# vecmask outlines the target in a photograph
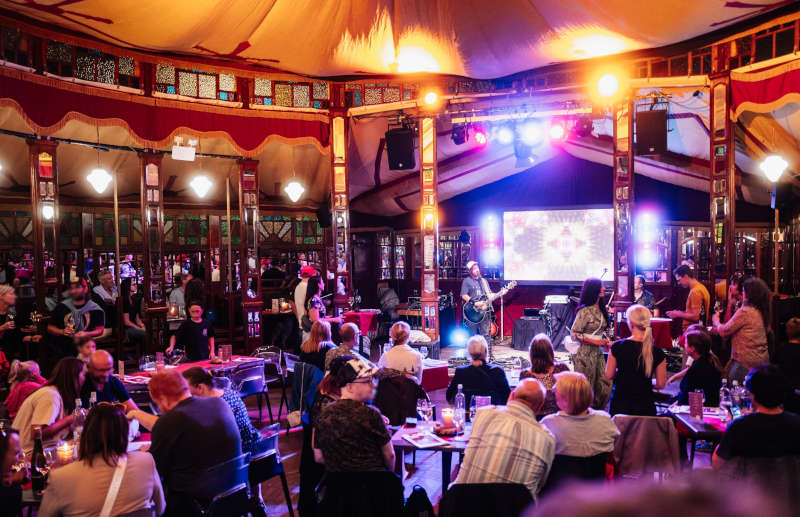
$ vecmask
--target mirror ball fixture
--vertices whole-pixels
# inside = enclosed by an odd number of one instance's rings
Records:
[[[92,170],[86,177],[87,180],[98,194],[102,194],[107,188],[112,181],[112,176],[104,169],[99,167]]]
[[[290,181],[284,189],[284,190],[292,202],[297,202],[305,191],[305,189],[299,182],[295,181]]]

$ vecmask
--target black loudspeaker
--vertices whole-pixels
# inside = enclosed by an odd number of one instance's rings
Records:
[[[390,170],[407,170],[414,169],[416,165],[414,145],[414,133],[412,129],[402,127],[391,129],[385,133],[385,141],[389,166]]]
[[[785,181],[776,183],[775,200],[775,208],[784,211],[788,210],[792,204],[793,196],[792,183]],[[785,214],[781,214],[782,220]]]
[[[316,215],[319,223],[322,228],[329,228],[332,224],[332,216],[329,208],[327,204],[319,207],[316,211]]]
[[[523,316],[526,317],[538,317],[539,315],[539,310],[538,308],[528,307],[524,307],[523,310]]]
[[[664,153],[667,149],[667,110],[652,110],[650,111],[640,111],[636,112],[635,126],[636,126],[636,151],[637,155],[648,155]]]

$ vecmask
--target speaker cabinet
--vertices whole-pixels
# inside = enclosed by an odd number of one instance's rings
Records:
[[[407,170],[414,169],[416,165],[414,143],[414,133],[412,129],[404,128],[395,128],[385,132],[385,138],[386,148],[389,166],[390,170]]]
[[[661,154],[667,151],[667,110],[653,110],[651,111],[640,111],[636,112],[635,126],[636,128],[636,151],[637,155],[644,155]]]
[[[316,211],[316,215],[319,223],[322,228],[329,228],[332,224],[332,217],[330,209],[327,204],[326,204],[319,207]]]

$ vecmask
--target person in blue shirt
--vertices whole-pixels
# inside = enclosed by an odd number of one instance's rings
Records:
[[[84,408],[88,408],[92,391],[97,393],[97,402],[118,402],[123,404],[126,413],[138,409],[124,385],[118,378],[113,375],[113,358],[106,350],[97,350],[88,357],[86,380],[81,389],[81,400]]]

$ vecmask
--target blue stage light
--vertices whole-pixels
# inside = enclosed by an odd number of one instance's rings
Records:
[[[450,341],[451,345],[461,346],[465,346],[467,341],[469,337],[468,333],[465,329],[461,328],[456,328],[451,332],[450,337]]]

